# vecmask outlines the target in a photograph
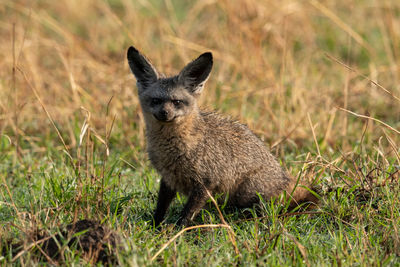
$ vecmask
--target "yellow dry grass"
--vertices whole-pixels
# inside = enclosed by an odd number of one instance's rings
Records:
[[[44,1],[3,0],[0,5],[0,134],[10,137],[23,154],[30,151],[45,152],[49,136],[54,136],[54,145],[63,149],[47,116],[29,84],[34,88],[70,148],[78,147],[80,130],[88,110],[90,114],[89,125],[103,137],[115,113],[114,145],[134,149],[144,146],[144,127],[136,92],[135,81],[126,63],[126,49],[133,44],[153,61],[155,66],[167,74],[173,74],[202,52],[212,51],[215,58],[215,66],[202,99],[204,107],[220,110],[248,124],[272,146],[285,144],[285,149],[302,149],[308,144],[315,154],[328,154],[332,151],[350,152],[361,138],[366,119],[338,109],[338,107],[375,119],[370,121],[365,133],[365,145],[393,156],[399,142],[398,131],[400,127],[400,82],[400,3],[394,0],[382,1],[297,1],[217,0],[182,1],[78,0]],[[106,120],[106,107],[111,98],[110,109]],[[388,142],[382,128],[393,142]],[[386,128],[380,121],[394,129]]]

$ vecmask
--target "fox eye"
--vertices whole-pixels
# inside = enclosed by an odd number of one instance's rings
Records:
[[[153,105],[153,106],[161,104],[162,100],[159,98],[152,98],[151,101],[151,105]]]
[[[172,100],[173,105],[178,108],[182,106],[183,105],[183,101],[179,100]]]

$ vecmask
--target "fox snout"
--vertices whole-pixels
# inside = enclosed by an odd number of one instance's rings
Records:
[[[171,108],[169,104],[170,103],[165,103],[165,104],[160,106],[160,107],[157,111],[153,113],[153,115],[158,121],[165,122],[172,122],[175,118],[175,113],[172,106]]]

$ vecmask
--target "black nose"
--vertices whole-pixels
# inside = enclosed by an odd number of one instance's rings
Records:
[[[167,110],[163,109],[161,110],[159,110],[159,112],[155,114],[154,115],[157,120],[162,121],[169,121],[167,120],[171,119],[169,114],[171,113]]]

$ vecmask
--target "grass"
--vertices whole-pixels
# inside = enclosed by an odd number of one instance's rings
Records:
[[[273,1],[195,1],[191,4],[179,1],[134,1],[120,0],[98,1],[4,1],[0,4],[0,191],[0,237],[0,265],[39,265],[32,239],[32,230],[41,229],[51,235],[57,235],[59,227],[80,219],[98,220],[121,236],[121,246],[116,253],[119,265],[188,265],[345,266],[400,266],[400,203],[399,196],[400,148],[400,81],[400,6],[398,1]],[[148,55],[154,64],[166,73],[175,73],[186,63],[205,51],[213,51],[215,65],[201,102],[205,108],[216,109],[249,125],[264,141],[292,174],[303,179],[315,179],[321,199],[318,208],[308,212],[287,213],[277,204],[267,202],[259,215],[253,212],[253,218],[245,219],[240,211],[222,209],[222,218],[211,200],[194,222],[205,227],[183,232],[173,226],[186,199],[180,195],[170,208],[166,225],[158,232],[152,228],[152,214],[156,202],[159,176],[148,162],[145,150],[145,128],[136,93],[135,81],[124,58],[128,45],[134,45]],[[62,263],[68,265],[89,265],[78,249],[64,247]],[[8,240],[23,240],[23,253],[17,255],[10,253]]]

